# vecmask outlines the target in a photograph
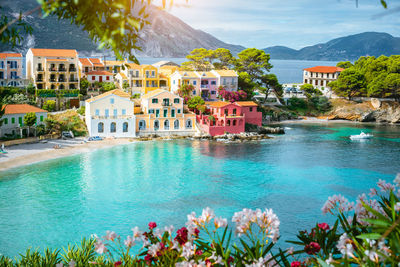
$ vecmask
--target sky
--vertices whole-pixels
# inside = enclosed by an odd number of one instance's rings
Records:
[[[271,46],[282,45],[297,49],[310,45],[327,42],[332,39],[344,36],[369,31],[386,32],[400,38],[400,0],[387,0],[389,6],[387,10],[382,7],[379,0],[359,0],[358,9],[354,0],[188,0],[187,5],[185,0],[174,0],[174,5],[168,11],[196,29],[200,29],[213,35],[222,41],[247,47],[265,48]]]

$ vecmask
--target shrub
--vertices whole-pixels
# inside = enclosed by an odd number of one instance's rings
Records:
[[[77,111],[77,113],[83,116],[85,115],[85,106],[81,106]]]
[[[55,111],[56,103],[54,100],[47,100],[43,105],[43,109],[44,109],[50,112]]]
[[[332,106],[328,98],[324,96],[315,96],[310,98],[310,101],[314,108],[318,111],[323,113],[329,111],[332,107]]]
[[[304,99],[299,98],[295,97],[291,97],[293,98],[288,99],[288,108],[292,110],[301,109],[306,109],[307,107],[307,101]]]

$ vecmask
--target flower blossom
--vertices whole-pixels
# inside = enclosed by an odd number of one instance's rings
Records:
[[[334,195],[328,198],[328,200],[327,200],[322,208],[323,213],[332,213],[332,210],[336,207],[340,210],[338,211],[344,212],[349,211],[353,209],[353,203],[350,203],[346,198],[339,194],[340,195]]]
[[[321,248],[319,244],[315,242],[310,242],[310,243],[306,245],[304,249],[306,253],[310,255],[314,255],[318,253],[319,252]]]
[[[135,241],[134,237],[128,236],[126,237],[128,238],[124,241],[124,245],[128,248],[130,248],[134,246],[135,244],[134,240]]]
[[[354,257],[354,249],[352,244],[353,240],[349,239],[346,233],[344,233],[344,234],[340,236],[339,241],[337,245],[338,250],[340,251],[343,256],[347,256]]]
[[[388,192],[393,191],[395,190],[395,186],[393,184],[389,183],[388,183],[384,180],[379,179],[378,183],[377,184],[379,188],[380,188],[382,192]]]
[[[106,235],[105,238],[104,236],[105,240],[113,241],[117,238],[117,234],[115,232],[111,231],[106,231]]]
[[[149,229],[151,230],[157,227],[157,224],[154,222],[150,222],[148,225]]]
[[[227,219],[225,218],[221,218],[222,217],[218,218],[214,218],[214,224],[216,229],[221,228],[225,228],[227,225]]]
[[[301,265],[301,262],[297,261],[293,261],[295,262],[292,262],[290,266],[293,267],[301,267],[302,263]]]
[[[103,254],[107,252],[108,250],[106,246],[106,244],[104,244],[101,240],[97,240],[95,244],[95,251],[99,254]]]
[[[148,254],[149,254],[153,257],[157,257],[159,251],[161,250],[162,246],[160,242],[157,243],[152,245],[151,245],[148,250]]]
[[[200,222],[204,224],[205,223],[209,223],[211,219],[213,219],[215,216],[215,214],[213,210],[208,207],[205,209],[203,209],[202,214],[199,219],[200,219]]]
[[[133,237],[136,239],[137,239],[141,238],[143,233],[140,231],[139,230],[139,229],[136,225],[135,227],[131,229],[133,233]]]
[[[190,257],[194,255],[196,246],[189,242],[186,242],[182,247],[181,257],[183,257],[187,260],[189,260]]]
[[[397,202],[394,207],[395,211],[400,211],[400,202]]]
[[[320,223],[316,226],[318,226],[318,228],[324,231],[326,231],[330,229],[329,225],[326,223]]]

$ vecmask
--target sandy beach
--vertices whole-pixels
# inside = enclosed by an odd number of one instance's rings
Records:
[[[38,143],[26,144],[11,146],[6,148],[7,154],[0,154],[0,171],[2,171],[21,166],[58,158],[92,151],[94,150],[106,148],[114,146],[128,144],[132,142],[132,139],[107,139],[100,141],[87,142],[85,143],[83,138],[78,138],[74,139],[66,140],[59,139],[53,140],[49,140],[45,143]],[[53,147],[58,144],[61,148],[57,150]]]

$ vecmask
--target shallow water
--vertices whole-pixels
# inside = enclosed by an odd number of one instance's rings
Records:
[[[328,196],[339,193],[353,200],[357,195],[367,191],[380,179],[392,180],[400,169],[400,127],[346,124],[306,125],[283,125],[289,128],[287,134],[260,142],[240,144],[229,144],[204,141],[175,141],[135,143],[45,162],[0,173],[0,254],[13,256],[29,247],[62,246],[93,234],[103,235],[106,230],[113,230],[124,236],[130,233],[130,229],[136,225],[144,228],[150,220],[162,225],[182,226],[186,220],[186,215],[192,211],[201,212],[202,207],[211,206],[218,215],[231,218],[233,212],[246,208],[273,208],[281,220],[282,246],[285,240],[293,239],[296,232],[322,221],[332,222],[333,218],[322,214],[320,209]],[[367,141],[349,141],[349,134],[358,134],[361,130],[372,133],[375,137]]]

